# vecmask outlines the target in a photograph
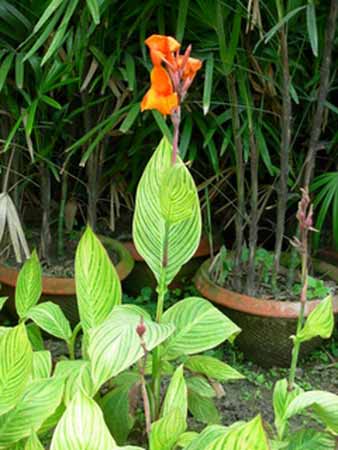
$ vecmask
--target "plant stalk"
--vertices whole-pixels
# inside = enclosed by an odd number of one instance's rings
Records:
[[[329,81],[333,47],[334,43],[335,33],[337,25],[338,9],[338,0],[331,0],[330,11],[327,20],[323,58],[320,73],[320,81],[318,93],[316,110],[312,122],[309,146],[305,162],[305,169],[303,186],[309,186],[312,180],[315,166],[315,160],[319,145],[319,140],[323,122],[325,104],[329,88]]]
[[[277,279],[280,269],[280,261],[281,257],[283,240],[285,232],[285,223],[288,195],[289,158],[290,147],[291,143],[291,130],[292,108],[290,90],[290,77],[288,52],[287,31],[285,25],[280,32],[281,51],[282,77],[282,107],[281,130],[280,167],[280,173],[277,200],[277,213],[276,230],[275,253],[273,280],[273,286],[276,291],[277,287]],[[281,13],[282,15],[281,5],[277,1],[279,20],[282,20]]]
[[[236,170],[237,188],[237,209],[235,218],[236,238],[235,244],[234,285],[235,289],[240,289],[241,279],[240,281],[241,263],[241,259],[243,244],[243,235],[245,211],[245,187],[244,183],[245,177],[245,167],[243,155],[243,146],[240,131],[240,123],[236,85],[234,77],[230,74],[227,78],[227,86],[231,105],[232,125],[235,147]]]

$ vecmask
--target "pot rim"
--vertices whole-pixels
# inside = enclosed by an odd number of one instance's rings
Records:
[[[289,301],[269,300],[261,299],[242,294],[223,288],[219,286],[211,280],[208,273],[208,269],[210,264],[210,258],[199,267],[193,281],[196,287],[203,296],[216,303],[224,307],[252,315],[264,317],[291,319],[297,319],[300,311],[300,302],[295,301],[293,302]],[[320,300],[308,300],[305,309],[305,317],[322,301]],[[333,298],[333,308],[334,314],[338,314],[338,297],[336,294]]]
[[[76,295],[75,280],[74,278],[43,276],[42,279],[42,294],[54,296],[67,295],[72,296]],[[115,268],[121,281],[125,279],[133,269],[134,261],[132,257],[124,245],[118,241],[106,236],[98,235],[102,243],[113,248],[120,257],[119,261]],[[15,288],[19,272],[17,269],[11,268],[0,262],[0,283]]]

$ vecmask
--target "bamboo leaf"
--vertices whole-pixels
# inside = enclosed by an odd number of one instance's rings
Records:
[[[14,59],[14,53],[9,53],[5,58],[2,63],[0,67],[0,92],[1,92],[3,88],[7,78],[8,73],[11,67],[13,59]]]
[[[203,112],[205,116],[208,113],[210,106],[212,91],[213,78],[214,62],[213,55],[214,54],[210,53],[207,59],[205,67],[205,78],[203,96]]]
[[[316,11],[315,7],[314,0],[309,0],[309,5],[308,3],[306,11],[307,25],[307,29],[310,42],[313,54],[317,57],[318,55],[318,34],[316,16]]]
[[[86,0],[88,8],[94,21],[95,25],[98,25],[100,22],[100,12],[99,5],[97,0]]]
[[[176,30],[176,39],[180,42],[184,41],[183,40],[185,29],[186,21],[188,10],[189,4],[189,0],[181,0],[179,1],[178,10],[178,16]]]
[[[33,34],[37,33],[44,25],[52,15],[59,7],[64,1],[65,0],[52,0],[48,6],[44,11],[44,12],[39,20],[35,26],[33,30]]]
[[[267,44],[272,38],[287,22],[301,11],[306,8],[307,8],[307,5],[303,5],[291,11],[282,18],[284,19],[281,20],[265,34],[264,39],[265,44]]]
[[[134,105],[133,105],[126,117],[123,121],[119,129],[122,133],[127,133],[130,129],[134,123],[138,116],[140,112],[140,107],[138,103]]]

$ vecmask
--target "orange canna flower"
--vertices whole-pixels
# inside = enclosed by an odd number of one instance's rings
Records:
[[[159,66],[165,60],[172,64],[174,59],[172,53],[177,51],[180,47],[180,43],[173,38],[169,36],[159,35],[154,34],[147,38],[145,42],[148,47],[149,46],[151,59],[154,66]]]
[[[188,79],[188,78],[192,81],[194,78],[197,72],[202,66],[202,62],[198,59],[189,57],[184,66],[183,71],[182,78],[184,79]],[[178,64],[181,69],[183,62],[184,64],[184,57],[180,56],[178,60]]]
[[[152,109],[158,110],[161,114],[166,115],[171,114],[174,109],[177,108],[179,102],[177,93],[173,89],[172,83],[168,73],[162,66],[155,66],[151,72],[151,86],[143,98],[141,105],[141,111]]]

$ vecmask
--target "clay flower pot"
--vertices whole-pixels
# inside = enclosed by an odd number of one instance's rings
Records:
[[[145,262],[143,258],[137,251],[133,242],[133,241],[122,242],[132,256],[135,262],[134,269],[124,284],[125,292],[131,295],[139,295],[143,287],[149,287],[155,290],[156,286],[156,281],[150,269]],[[191,278],[206,257],[210,257],[210,248],[207,236],[203,236],[197,249],[194,255],[190,261],[184,265],[171,284],[170,288],[180,287],[182,278]],[[220,247],[220,239],[216,237],[214,240],[214,251],[216,252]]]
[[[60,306],[72,324],[78,323],[79,318],[76,300],[75,282],[75,278],[60,278],[48,276],[43,276],[42,283],[42,295],[41,300],[48,300],[54,302]],[[119,255],[119,261],[116,267],[117,272],[121,281],[125,279],[133,269],[134,263],[132,256],[121,243],[108,237],[100,236],[99,237],[104,246],[112,248]],[[8,296],[10,300],[6,302],[7,308],[12,315],[16,315],[14,300],[14,295],[16,283],[19,271],[4,264],[0,264],[0,283],[2,284],[1,295]]]
[[[297,321],[300,309],[300,303],[292,301],[283,301],[259,299],[225,289],[217,285],[210,279],[208,271],[211,260],[207,260],[199,269],[195,276],[194,281],[196,287],[202,296],[219,306],[223,312],[237,324],[242,330],[236,340],[240,348],[248,358],[253,360],[263,367],[271,367],[275,365],[286,367],[290,366],[292,345],[290,336],[295,334]],[[302,357],[317,347],[321,340],[317,338],[303,344],[301,348]],[[319,304],[320,300],[311,300],[306,303],[305,317]],[[334,313],[338,315],[338,296],[334,296]]]

